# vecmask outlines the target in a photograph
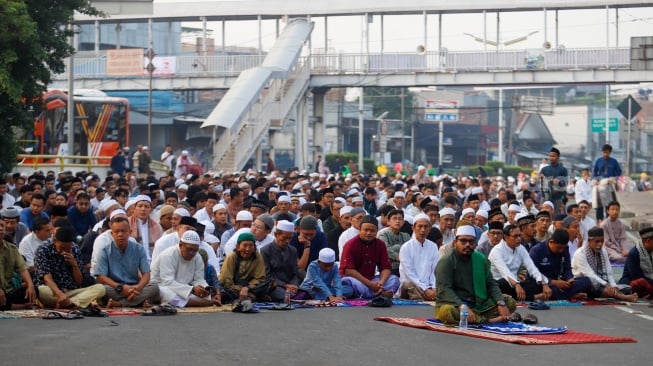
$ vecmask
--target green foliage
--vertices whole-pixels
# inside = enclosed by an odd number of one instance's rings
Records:
[[[72,19],[74,12],[91,15],[102,15],[91,6],[90,0],[3,0],[0,4],[0,22],[3,26],[3,32],[0,32],[0,144],[3,152],[0,156],[3,171],[10,171],[15,164],[18,144],[15,138],[15,128],[32,128],[32,122],[23,102],[38,99],[52,79],[52,73],[62,73],[65,68],[64,59],[70,55],[73,50],[67,43],[67,38],[73,34],[66,29],[66,24]]]
[[[372,87],[364,89],[364,102],[373,105],[375,117],[387,111],[388,111],[387,119],[401,119],[401,100],[402,88],[396,87]],[[403,87],[404,97],[404,118],[407,122],[410,120],[412,113],[412,101],[414,97],[414,93]]]

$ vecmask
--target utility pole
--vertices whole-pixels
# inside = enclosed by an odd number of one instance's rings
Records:
[[[405,95],[403,86],[401,89],[400,99],[401,101],[401,127],[402,125],[401,132],[401,139],[402,143],[401,146],[402,152],[401,150],[401,155],[402,165],[405,159]]]

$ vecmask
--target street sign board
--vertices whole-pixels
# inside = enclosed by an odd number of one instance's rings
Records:
[[[642,108],[632,96],[628,94],[628,97],[623,100],[616,108],[621,112],[624,117],[633,119]],[[630,107],[630,112],[629,110]]]
[[[591,132],[598,133],[605,132],[606,128],[606,123],[605,118],[591,118]],[[608,118],[609,126],[609,132],[615,132],[619,130],[618,122],[618,118]]]
[[[425,121],[458,121],[459,115],[458,101],[446,101],[430,100],[426,100],[425,105],[425,110],[424,117]]]

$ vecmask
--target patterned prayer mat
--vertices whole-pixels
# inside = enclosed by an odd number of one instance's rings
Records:
[[[470,324],[469,328],[485,332],[509,335],[524,335],[547,334],[560,334],[568,331],[567,327],[550,328],[550,327],[539,326],[513,322],[506,323],[498,323],[474,324]],[[439,326],[446,326],[440,321],[433,318],[426,318],[426,323]]]
[[[415,328],[460,335],[489,340],[524,345],[548,345],[571,344],[598,343],[635,343],[638,341],[629,337],[615,337],[597,334],[580,332],[569,330],[561,334],[514,335],[496,334],[472,329],[462,330],[455,327],[448,327],[437,325],[427,323],[425,318],[376,317],[374,320],[387,322],[392,324]]]

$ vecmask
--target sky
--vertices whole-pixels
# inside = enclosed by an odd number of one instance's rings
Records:
[[[606,30],[606,10],[567,10],[558,12],[558,43],[568,48],[588,48],[607,47],[606,31],[608,35],[610,48],[617,46],[617,33],[615,9],[609,10],[610,17],[609,26]],[[547,28],[545,40],[545,18],[543,10],[535,12],[513,12],[500,14],[500,42],[515,39],[536,31],[527,40],[508,46],[500,46],[501,49],[540,49],[546,40],[555,48],[555,11],[547,11]],[[451,51],[484,50],[484,45],[464,33],[469,33],[480,38],[484,37],[484,15],[480,14],[443,14],[442,46]],[[414,52],[418,46],[424,46],[424,21],[422,15],[395,15],[384,17],[384,52]],[[364,51],[362,25],[362,16],[328,17],[328,48],[334,52],[357,53]],[[619,10],[619,31],[618,47],[629,47],[631,36],[653,36],[653,7],[649,8],[631,8]],[[225,32],[227,45],[246,47],[258,47],[258,26],[256,21],[235,21],[227,23]],[[428,15],[426,49],[432,51],[437,50],[438,32],[438,15]],[[381,16],[374,16],[370,28],[370,52],[381,52]],[[315,26],[312,36],[312,49],[323,49],[325,42],[323,17],[313,18]],[[269,49],[275,41],[275,20],[262,21],[262,37],[264,49]],[[497,13],[486,13],[487,39],[496,41]],[[220,44],[222,37],[222,22],[209,22],[208,27],[216,41],[216,45]],[[185,22],[184,26],[202,28],[201,22]],[[194,41],[194,35],[184,39],[189,42]],[[488,49],[495,49],[495,46],[487,45]]]

